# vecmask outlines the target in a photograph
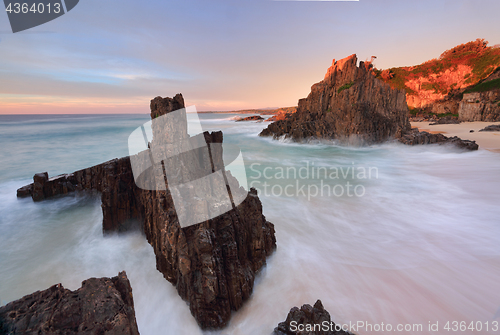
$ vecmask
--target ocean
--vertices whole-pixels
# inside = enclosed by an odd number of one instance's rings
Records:
[[[395,143],[360,147],[344,147],[331,142],[313,142],[302,144],[257,137],[267,123],[234,122],[235,114],[199,114],[204,130],[223,130],[225,143],[239,145],[245,162],[247,183],[258,189],[265,217],[275,225],[278,248],[257,277],[253,294],[240,311],[235,312],[228,327],[218,332],[202,332],[172,285],[156,270],[153,249],[139,232],[103,237],[101,226],[102,217],[99,194],[77,193],[36,203],[29,198],[16,199],[16,189],[31,182],[34,173],[47,171],[52,176],[77,170],[128,154],[127,139],[131,132],[149,119],[149,114],[137,115],[0,115],[0,305],[38,290],[43,290],[57,283],[73,290],[81,287],[81,281],[91,277],[115,276],[125,269],[132,285],[139,332],[144,335],[171,334],[269,334],[286,316],[291,307],[321,300],[335,322],[361,334],[397,333],[402,334],[449,334],[456,327],[458,333],[499,334],[500,324],[500,154],[488,151],[462,152],[448,146],[424,146],[410,147]]]

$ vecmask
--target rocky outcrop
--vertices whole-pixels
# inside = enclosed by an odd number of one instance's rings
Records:
[[[18,196],[31,195],[37,201],[78,190],[94,190],[101,192],[104,232],[123,231],[129,229],[132,224],[138,223],[153,247],[156,257],[157,268],[177,289],[181,297],[189,303],[190,310],[200,326],[205,329],[222,328],[227,324],[233,310],[238,310],[249,297],[252,291],[256,273],[266,264],[266,259],[276,247],[275,233],[273,224],[267,221],[262,213],[262,206],[255,189],[251,189],[244,201],[216,218],[186,227],[181,227],[169,189],[153,191],[140,189],[136,186],[129,156],[69,174],[50,178],[46,173],[34,175],[34,183],[18,190]],[[151,115],[153,119],[184,107],[183,96],[179,94],[173,98],[156,98],[151,101]],[[222,132],[205,132],[203,136],[207,144],[223,143]],[[213,169],[223,169],[222,149],[219,145],[220,150],[212,152]],[[169,137],[169,132],[183,132],[179,124],[159,135]],[[228,182],[233,184],[237,182],[228,172]],[[153,135],[158,132],[153,124]],[[165,185],[166,181],[162,178],[161,182]]]
[[[500,89],[483,92],[476,92],[464,94],[459,106],[458,112],[460,121],[480,121],[493,122],[500,121]]]
[[[101,193],[103,220],[103,232],[125,231],[130,229],[132,224],[142,217],[143,206],[139,202],[139,196],[142,191],[135,186],[129,157],[124,157],[119,159],[114,159],[104,163],[68,174],[61,175],[50,178],[47,172],[35,174],[33,184],[25,186],[17,190],[17,196],[22,197],[31,196],[34,201],[41,201],[56,196],[64,195],[75,191],[90,190],[94,190]]]
[[[296,112],[297,108],[293,107],[289,107],[289,108],[278,109],[275,115],[265,120],[267,122],[273,122],[283,120],[290,116],[292,114]]]
[[[300,309],[297,307],[293,307],[290,311],[285,321],[280,323],[274,330],[273,334],[276,335],[339,335],[352,335],[352,334],[343,330],[332,321],[329,313],[324,308],[321,301],[317,299],[317,302],[312,306],[308,304],[303,305]]]
[[[482,132],[499,131],[500,131],[500,125],[496,124],[498,125],[490,125],[478,131]]]
[[[458,119],[449,117],[443,117],[441,118],[440,118],[436,121],[432,123],[428,124],[431,125],[450,124],[460,124],[460,122]]]
[[[235,120],[236,122],[247,121],[260,121],[264,120],[264,118],[258,115],[254,115],[256,116],[252,116],[241,118],[239,118]]]
[[[276,139],[282,137],[289,138],[295,141],[301,141],[309,138],[332,139],[344,142],[373,143],[382,142],[410,129],[405,91],[393,89],[387,84],[375,77],[370,67],[361,62],[358,68],[356,55],[352,55],[335,63],[328,70],[324,80],[312,86],[311,91],[307,98],[299,100],[297,112],[287,117],[283,120],[272,123],[259,134],[263,136],[272,136]]]
[[[434,134],[416,129],[411,129],[413,130],[407,132],[397,140],[402,143],[408,145],[415,145],[438,144],[448,144],[456,146],[459,148],[467,150],[478,150],[479,146],[477,145],[475,141],[467,140],[463,140],[456,136],[452,137],[447,137],[442,134]]]
[[[139,334],[135,316],[134,305],[131,286],[125,272],[120,272],[117,277],[109,278],[91,278],[82,282],[82,287],[75,291],[66,290],[60,283],[43,291],[39,291],[0,307],[0,334],[82,334],[135,335]]]

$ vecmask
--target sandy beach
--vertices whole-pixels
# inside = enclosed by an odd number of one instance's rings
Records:
[[[472,140],[476,141],[480,149],[486,149],[491,151],[500,152],[500,132],[478,132],[482,129],[489,125],[496,124],[500,124],[500,122],[466,122],[458,124],[429,125],[429,122],[411,122],[412,127],[416,127],[421,131],[426,131],[434,133],[441,133],[448,137],[457,136],[463,139]],[[474,130],[474,133],[469,131]]]

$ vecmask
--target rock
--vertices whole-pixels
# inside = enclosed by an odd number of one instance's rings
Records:
[[[45,198],[45,194],[44,187],[45,189],[45,184],[48,180],[48,174],[49,173],[46,172],[42,173],[38,173],[33,176],[34,181],[32,189],[32,196],[34,201],[39,201],[44,199]]]
[[[264,118],[258,115],[254,115],[256,116],[252,116],[236,119],[236,122],[247,121],[260,121],[264,120]]]
[[[294,335],[298,334],[305,335],[352,335],[351,333],[341,330],[341,326],[336,327],[335,323],[331,321],[330,314],[324,308],[321,301],[317,300],[313,307],[308,304],[303,305],[301,308],[293,307],[290,311],[285,321],[280,323],[274,330],[273,335]],[[301,326],[304,326],[304,331],[299,331]],[[316,326],[316,330],[314,330],[315,324]],[[322,326],[326,325],[326,329]]]
[[[243,202],[224,214],[196,225],[181,228],[174,206],[170,191],[150,191],[141,189],[136,186],[132,170],[130,157],[124,157],[72,173],[49,179],[46,173],[42,176],[36,176],[33,185],[40,183],[40,200],[78,190],[95,190],[101,193],[104,232],[126,231],[138,223],[155,252],[157,268],[177,289],[181,297],[188,302],[191,311],[201,328],[206,329],[222,328],[227,324],[233,310],[238,310],[251,295],[256,274],[266,263],[266,259],[276,248],[274,225],[267,221],[262,213],[262,205],[255,190],[251,189]],[[185,106],[182,95],[178,94],[175,98],[154,98],[151,103],[151,117],[155,118]],[[158,136],[188,136],[184,125],[177,125]],[[203,133],[206,143],[222,143],[223,138],[222,132]],[[213,164],[215,168],[223,168],[222,149],[212,152]],[[231,175],[227,173],[229,184],[238,182]],[[24,188],[20,188],[17,194],[25,194]],[[157,130],[153,124],[153,134],[159,134]],[[162,177],[160,181],[165,185],[165,181]]]
[[[22,198],[32,196],[33,192],[33,184],[28,184],[30,185],[27,185],[18,189],[17,192],[17,197]]]
[[[471,133],[476,132],[473,130],[468,131]]]
[[[470,122],[477,121],[495,122],[500,121],[500,89],[494,89],[494,90],[483,92],[477,92],[467,93],[463,95],[463,99],[460,103],[458,112],[460,121],[466,121]]]
[[[482,132],[495,131],[500,131],[500,125],[496,124],[498,125],[490,125],[478,131]]]
[[[429,125],[449,124],[460,124],[460,121],[457,119],[449,117],[442,117],[444,118],[439,118],[437,122],[431,123]]]
[[[135,316],[134,305],[131,286],[125,272],[120,272],[117,277],[109,278],[91,278],[82,282],[82,287],[75,291],[66,290],[60,283],[43,291],[39,291],[0,307],[0,334],[7,334],[110,334],[122,335],[127,334],[135,335],[139,334]]]
[[[272,111],[274,115],[267,119],[263,121],[267,122],[272,122],[276,121],[283,120],[289,116],[297,111],[297,107],[283,107],[285,108],[280,108]]]
[[[271,136],[276,139],[283,136],[296,141],[306,140],[310,138],[325,139],[334,139],[342,142],[379,143],[404,132],[410,129],[405,91],[391,89],[389,85],[376,78],[368,66],[361,62],[359,67],[356,66],[357,60],[356,54],[334,63],[328,70],[324,80],[312,86],[311,91],[307,98],[299,100],[297,112],[288,116],[283,120],[272,123],[260,133],[260,136]]]
[[[408,145],[440,144],[451,144],[456,146],[462,149],[471,150],[478,150],[478,146],[475,141],[467,140],[463,140],[455,136],[450,138],[445,136],[442,134],[432,134],[424,131],[420,131],[416,128],[403,134],[398,140],[402,143]]]

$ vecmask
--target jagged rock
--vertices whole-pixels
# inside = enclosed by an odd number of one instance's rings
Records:
[[[478,131],[482,132],[487,131],[485,132],[492,131],[500,131],[500,125],[490,125]]]
[[[236,119],[236,122],[247,121],[260,121],[264,120],[264,118],[258,115],[254,116],[252,116]]]
[[[144,231],[157,256],[157,267],[164,277],[176,286],[181,297],[189,301],[190,310],[202,328],[222,328],[229,321],[232,310],[238,310],[249,297],[252,291],[255,275],[266,263],[266,258],[275,248],[274,226],[262,216],[262,206],[255,189],[251,189],[245,201],[232,210],[214,219],[184,228],[180,227],[169,191],[143,192],[141,203],[146,204],[144,219]],[[222,132],[214,132],[210,134],[205,133],[206,143],[222,143]],[[222,150],[215,155],[214,166],[223,167]],[[156,111],[157,115],[163,115],[172,112],[171,107]],[[153,100],[152,106],[160,106],[159,97]]]
[[[442,134],[432,134],[424,131],[420,131],[416,128],[403,134],[398,140],[402,143],[408,145],[414,145],[437,144],[451,144],[463,149],[470,150],[478,150],[478,146],[475,141],[467,140],[463,140],[456,136],[452,137],[447,137]]]
[[[41,200],[77,190],[95,190],[101,193],[104,232],[125,231],[138,221],[155,253],[157,268],[177,289],[181,297],[188,301],[191,312],[203,329],[223,328],[229,321],[232,310],[238,310],[251,294],[256,273],[266,264],[266,259],[276,247],[275,233],[273,224],[267,221],[262,213],[262,206],[255,189],[251,189],[243,202],[223,215],[191,226],[181,228],[169,190],[163,191],[150,191],[137,188],[131,166],[130,157],[124,157],[72,173],[51,178],[46,173],[35,175],[34,183],[18,190],[19,195],[26,194],[30,188],[37,189],[36,200]],[[151,103],[151,115],[153,119],[184,107],[183,96],[179,94],[173,98],[154,98]],[[223,137],[222,132],[204,132],[204,136],[206,143],[222,143]],[[212,153],[213,163],[216,168],[223,168],[222,147],[220,150]],[[167,137],[174,133],[180,136],[188,136],[180,125],[161,133]],[[236,183],[235,179],[228,173],[229,183]],[[153,123],[153,134],[157,132]],[[35,191],[31,193],[35,201]]]
[[[0,308],[0,334],[7,334],[96,334],[122,335],[127,334],[135,335],[139,334],[135,316],[134,305],[131,286],[125,272],[120,272],[117,277],[109,278],[91,278],[82,282],[82,287],[75,291],[66,290],[61,284],[55,285],[44,291],[39,291],[12,302]]]
[[[317,302],[312,306],[308,304],[303,305],[300,309],[297,307],[293,307],[290,311],[285,321],[280,323],[274,330],[273,334],[276,335],[299,335],[297,334],[306,335],[352,335],[351,333],[343,330],[332,321],[329,313],[324,308],[321,301],[317,299]]]
[[[282,136],[297,141],[305,140],[309,138],[332,139],[343,141],[366,143],[382,142],[410,129],[406,99],[404,91],[391,89],[389,85],[375,77],[369,67],[362,62],[358,68],[356,55],[352,55],[337,62],[333,61],[333,65],[328,70],[324,80],[312,86],[311,92],[306,99],[299,100],[297,112],[280,121],[274,122],[261,132],[259,136],[272,136],[276,139]]]

